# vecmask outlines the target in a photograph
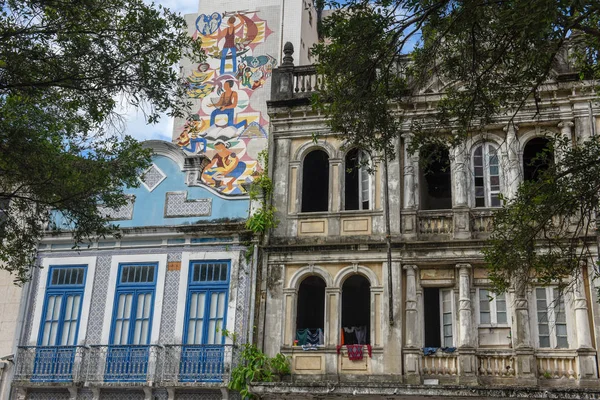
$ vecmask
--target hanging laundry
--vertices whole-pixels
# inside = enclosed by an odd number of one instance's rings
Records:
[[[299,346],[310,344],[311,345],[324,345],[324,337],[323,332],[321,328],[311,329],[307,328],[305,329],[301,329],[297,330],[296,334],[296,338]]]
[[[434,354],[437,352],[438,348],[436,347],[425,347],[421,350],[423,350],[423,353],[425,356]]]
[[[455,347],[443,347],[441,348],[442,352],[449,353],[453,353],[458,349]]]
[[[365,326],[357,326],[359,327],[354,327],[354,331],[356,336],[357,342],[357,344],[367,344],[367,339],[366,341],[367,335],[367,327]]]
[[[348,356],[349,360],[354,361],[358,361],[363,359],[363,345],[346,345],[347,350],[348,352]]]
[[[349,345],[359,344],[358,343],[355,331],[355,327],[343,327],[344,335],[344,344]]]
[[[346,345],[349,360],[355,361],[362,360],[363,356],[364,346],[362,345]],[[366,345],[369,357],[372,358],[372,345]],[[342,345],[339,345],[336,347],[338,356],[341,353]]]

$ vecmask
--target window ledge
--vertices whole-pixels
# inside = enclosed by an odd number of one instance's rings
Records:
[[[333,218],[370,215],[373,216],[383,215],[383,210],[341,210],[343,211],[329,212],[328,211],[322,212],[301,212],[292,214],[288,214],[288,219],[302,219],[325,218]]]
[[[478,328],[493,329],[508,329],[512,328],[508,325],[506,324],[480,324],[479,323]]]

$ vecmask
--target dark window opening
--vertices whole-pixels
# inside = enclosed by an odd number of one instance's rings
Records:
[[[439,298],[440,292],[439,288],[423,288],[424,303],[425,335],[425,347],[441,347],[440,324],[440,302]]]
[[[328,210],[328,200],[329,196],[328,192],[329,182],[329,157],[323,150],[316,150],[311,152],[305,157],[303,165],[302,192],[302,212],[316,212]]]
[[[366,163],[366,157],[363,152],[357,149],[353,149],[348,152],[345,161],[345,210],[366,210],[370,209],[371,178]]]
[[[523,154],[523,161],[524,181],[537,181],[540,177],[554,162],[554,156],[550,140],[546,138],[537,137],[531,140],[525,146]]]
[[[368,280],[362,276],[358,275],[354,275],[346,279],[342,287],[342,319],[343,341],[345,345],[356,344],[370,344],[370,316],[371,312],[370,307],[371,302],[370,295],[370,284]]]
[[[297,317],[296,326],[298,330],[303,329],[324,329],[325,288],[325,282],[320,277],[314,276],[310,276],[303,280],[299,287],[297,309]]]
[[[422,181],[421,190],[421,209],[426,210],[431,210],[452,209],[451,176],[449,153],[448,149],[440,145],[430,145],[423,147],[420,152],[422,158],[421,171]]]

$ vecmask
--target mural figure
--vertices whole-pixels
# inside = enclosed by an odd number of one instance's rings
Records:
[[[253,108],[258,104],[253,94],[266,84],[277,64],[275,58],[260,51],[261,46],[272,32],[268,27],[266,21],[260,18],[257,12],[245,10],[231,13],[217,13],[201,14],[197,17],[194,37],[202,41],[207,60],[192,69],[186,77],[189,97],[195,100],[198,110],[189,120],[175,122],[181,131],[173,138],[183,151],[190,154],[203,153],[210,161],[199,178],[201,183],[225,195],[246,195],[248,185],[259,176],[261,168],[257,161],[259,154],[266,146],[268,141],[265,129],[268,123],[261,111],[262,107]]]
[[[209,35],[217,31],[221,23],[221,17],[219,13],[215,12],[209,16],[204,14],[200,14],[196,20],[196,27],[197,31],[203,35]]]
[[[227,121],[226,126],[234,126],[235,128],[246,127],[248,123],[245,119],[235,124],[234,110],[238,103],[238,93],[232,90],[234,84],[233,80],[226,80],[223,86],[224,91],[221,94],[218,102],[207,105],[210,107],[215,107],[215,110],[211,112],[210,121],[211,126],[215,125],[215,117],[222,114],[227,116]]]
[[[225,185],[228,191],[232,191],[237,178],[241,176],[246,170],[246,163],[240,160],[235,153],[229,150],[230,144],[221,139],[217,139],[214,144],[216,152],[211,161],[205,168],[202,174],[202,180],[211,186],[219,187]]]
[[[182,133],[180,135],[177,140],[177,144],[182,147],[182,149],[190,152],[195,153],[199,147],[198,143],[202,143],[204,146],[202,152],[206,152],[207,145],[207,141],[205,137],[200,137],[202,131],[205,125],[205,121],[200,120],[196,114],[193,119],[187,122]]]
[[[236,33],[240,27],[244,27],[244,19],[241,18],[241,21],[236,25],[236,16],[230,16],[227,21],[227,27],[219,31],[218,35],[208,35],[208,37],[218,40],[225,37],[225,41],[221,53],[220,75],[225,74],[225,68],[228,52],[232,60],[232,73],[237,72],[237,49],[235,41]]]

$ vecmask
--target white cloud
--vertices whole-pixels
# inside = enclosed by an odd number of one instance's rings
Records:
[[[161,0],[157,1],[154,1],[155,4],[160,4],[167,8],[168,8],[172,11],[178,12],[184,14],[194,13],[198,11],[198,7],[199,3],[198,0]],[[152,1],[145,0],[145,3],[150,4],[152,3]]]
[[[160,121],[156,124],[148,125],[144,114],[141,110],[137,110],[132,107],[124,114],[127,120],[125,129],[125,133],[132,136],[140,141],[155,139],[171,141],[173,126],[173,118],[168,117],[166,114],[161,116]]]

